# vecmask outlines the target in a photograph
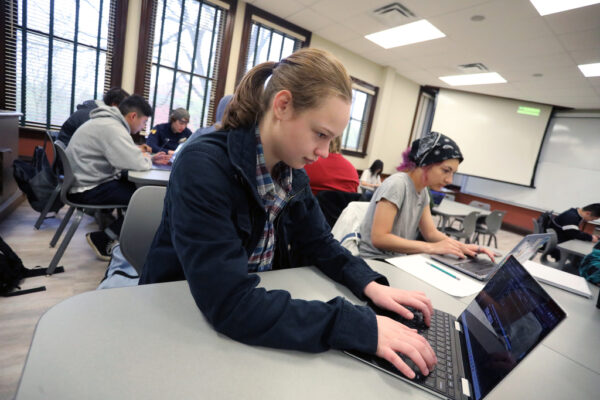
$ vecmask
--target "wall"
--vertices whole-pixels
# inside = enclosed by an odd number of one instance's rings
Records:
[[[551,119],[542,148],[535,178],[535,188],[524,187],[488,180],[470,177],[464,177],[461,189],[468,193],[480,195],[510,203],[535,209],[561,211],[576,206],[584,206],[590,203],[600,202],[600,164],[597,159],[600,152],[600,113],[565,112],[557,114]]]

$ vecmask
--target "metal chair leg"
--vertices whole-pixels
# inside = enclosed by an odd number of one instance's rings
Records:
[[[50,210],[50,209],[55,202],[56,199],[60,193],[62,185],[63,184],[58,184],[54,190],[52,194],[48,200],[43,210],[37,220],[34,226],[36,230],[40,230],[41,225],[45,219],[47,214]]]
[[[58,241],[62,233],[73,213],[75,209],[75,207],[71,206],[63,218],[63,219],[57,230],[50,243],[50,247],[54,247]]]
[[[50,263],[46,271],[46,275],[52,275],[58,264],[63,254],[71,240],[83,216],[83,210],[78,209],[73,221],[70,226],[58,249]]]

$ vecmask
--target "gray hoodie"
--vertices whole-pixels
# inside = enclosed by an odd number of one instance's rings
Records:
[[[145,157],[133,141],[128,124],[118,108],[104,105],[91,111],[89,120],[79,127],[75,132],[67,148],[66,152],[71,164],[76,181],[70,190],[71,193],[83,192],[113,179],[118,179],[122,170],[149,170],[152,165],[151,159]]]

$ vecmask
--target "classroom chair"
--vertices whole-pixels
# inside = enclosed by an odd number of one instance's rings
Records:
[[[329,226],[333,227],[341,213],[351,201],[360,201],[362,196],[360,193],[336,191],[322,191],[316,194],[316,198]]]
[[[551,228],[548,228],[545,233],[551,234],[550,239],[542,248],[542,253],[540,257],[540,262],[544,265],[555,268],[560,268],[560,260],[553,261],[549,261],[548,256],[557,248],[557,235],[555,230]]]
[[[164,199],[166,192],[166,187],[156,186],[144,186],[137,189],[131,197],[121,230],[119,241],[122,254],[125,258],[134,268],[140,274],[146,258],[149,251],[154,237],[162,218]]]
[[[489,214],[485,218],[483,224],[477,224],[475,231],[474,243],[479,244],[479,235],[489,235],[487,245],[489,247],[493,238],[494,242],[494,247],[498,248],[497,243],[496,233],[500,230],[502,223],[503,218],[507,211],[494,210]]]
[[[51,168],[56,174],[58,179],[58,183],[44,207],[34,225],[35,230],[39,230],[43,222],[47,217],[47,215],[50,211],[58,198],[62,185],[62,168],[60,168],[60,164],[57,160],[57,155],[55,142],[58,132],[50,131],[46,130],[45,133],[43,147],[45,151],[47,145],[51,149],[52,155],[52,161]],[[53,217],[57,217],[58,210],[54,213]],[[61,145],[62,142],[58,141]]]
[[[98,210],[108,210],[117,209],[119,214],[128,206],[118,205],[95,205],[75,203],[68,198],[69,191],[75,180],[69,160],[64,149],[60,146],[54,146],[57,152],[58,158],[62,164],[64,176],[63,182],[60,193],[62,202],[70,207],[65,215],[50,244],[51,247],[54,247],[75,211],[75,217],[46,271],[47,275],[51,275],[53,273],[79,225],[84,213],[87,209],[91,211]]]
[[[477,219],[480,213],[473,211],[463,218],[461,228],[456,228],[449,226],[441,230],[447,235],[456,237],[458,240],[465,239],[465,243],[469,244],[470,243],[475,232]]]

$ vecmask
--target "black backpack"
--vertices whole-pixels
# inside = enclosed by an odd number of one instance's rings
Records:
[[[32,162],[30,163],[17,159],[13,161],[13,174],[19,188],[27,197],[29,203],[34,210],[41,212],[50,198],[58,183],[58,177],[51,167],[46,155],[44,147],[40,146],[36,146],[33,156]],[[49,211],[56,212],[64,205],[58,196]]]
[[[45,268],[29,269],[24,266],[21,260],[5,241],[0,237],[0,296],[6,297],[42,291],[46,290],[45,286],[24,290],[14,291],[14,289],[20,289],[19,285],[25,277],[40,276],[45,274]],[[60,266],[61,271],[54,272],[61,272],[65,270]]]
[[[546,211],[548,212],[544,212],[538,217],[537,222],[541,233],[545,233],[548,228],[555,228],[553,225],[553,212],[551,211]]]

